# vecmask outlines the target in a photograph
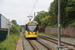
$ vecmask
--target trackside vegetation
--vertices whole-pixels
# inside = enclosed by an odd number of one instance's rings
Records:
[[[48,9],[48,12],[44,11],[37,12],[37,14],[35,18],[34,17],[34,21],[37,21],[39,24],[39,26],[54,27],[57,27],[58,26],[57,22],[58,24],[58,0],[54,0],[50,5]],[[60,0],[60,6],[61,10],[60,8],[61,20],[61,27],[74,26],[75,26],[75,0]]]
[[[58,36],[56,34],[52,34],[51,36],[51,34],[47,34],[43,32],[42,32],[38,34],[41,35],[42,35],[54,38],[58,38]],[[61,36],[61,38],[69,38],[66,36]]]
[[[12,25],[10,28],[10,33],[9,44],[8,41],[8,34],[5,40],[0,42],[0,50],[15,50],[16,48],[17,42],[19,38],[20,32],[20,27],[19,27],[17,23],[17,25],[13,24]]]
[[[10,34],[18,34],[19,36],[20,30],[19,26],[15,25],[12,25],[10,28]]]
[[[15,34],[10,34],[10,40],[8,44],[8,35],[6,39],[7,40],[5,40],[2,42],[0,42],[0,50],[15,50],[17,44],[18,38],[19,40],[19,35]]]

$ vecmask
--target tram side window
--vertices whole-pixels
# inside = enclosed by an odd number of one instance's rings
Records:
[[[27,24],[26,26],[26,31],[27,29]]]
[[[38,25],[37,26],[37,30],[39,30]]]

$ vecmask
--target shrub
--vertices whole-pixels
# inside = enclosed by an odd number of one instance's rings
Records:
[[[16,25],[12,25],[10,28],[10,34],[14,33],[15,34],[20,34],[20,27]]]

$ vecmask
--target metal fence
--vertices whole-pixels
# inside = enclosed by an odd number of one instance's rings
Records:
[[[5,40],[8,33],[7,29],[6,31],[4,31],[0,30],[0,41],[4,41]]]

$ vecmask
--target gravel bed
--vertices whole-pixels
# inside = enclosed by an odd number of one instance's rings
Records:
[[[58,50],[57,45],[53,43],[43,39],[38,37],[38,39],[50,47],[54,50]],[[63,49],[58,49],[61,50],[69,50],[66,48],[61,48]]]
[[[42,45],[41,44],[34,40],[31,41],[37,46],[39,50],[47,50],[47,48],[46,48]]]
[[[54,50],[58,50],[57,47],[57,45],[53,43],[43,39],[38,37],[37,39],[41,41],[45,44],[52,48]],[[23,37],[23,45],[25,50],[33,50],[33,49],[27,40],[26,40],[24,36]],[[75,39],[73,38],[61,38],[61,41],[63,41],[68,43],[75,44]],[[47,48],[46,48],[34,40],[31,41],[40,49],[38,50],[47,50]],[[64,49],[58,49],[61,50],[69,50],[66,48],[62,48]],[[58,38],[53,38],[56,39],[58,40]]]
[[[23,44],[24,50],[33,50],[33,49],[29,43],[25,38],[23,35]]]
[[[75,46],[75,38],[61,38],[61,41],[68,42],[66,43],[74,44]],[[75,47],[71,46],[69,47],[71,47],[75,50]],[[58,41],[58,38],[54,38],[52,39],[57,39]],[[69,49],[64,49],[67,50]],[[47,37],[48,37],[48,36],[47,35]],[[52,37],[51,36],[51,38],[52,38]],[[65,43],[65,45],[66,45],[66,44]]]
[[[67,42],[68,43],[75,44],[75,38],[61,38],[61,41]],[[53,38],[56,39],[58,40],[58,38]],[[48,37],[48,36],[47,35],[47,37]],[[51,38],[52,38],[52,37],[51,36]]]
[[[75,39],[73,38],[61,38],[61,41],[63,41],[68,43],[75,44]],[[56,39],[58,40],[58,38],[53,38]]]
[[[54,48],[54,46],[58,46],[57,45],[48,41],[38,37],[38,39],[44,43],[45,44],[51,47],[52,48]]]

